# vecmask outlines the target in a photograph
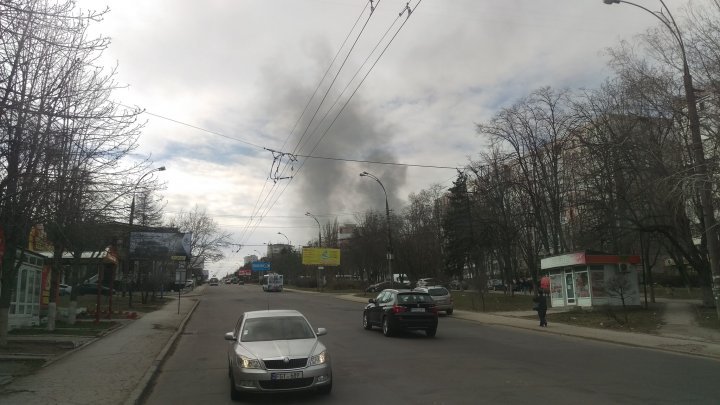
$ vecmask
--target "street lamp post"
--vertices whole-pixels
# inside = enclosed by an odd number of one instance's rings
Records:
[[[690,71],[684,44],[680,30],[673,16],[663,0],[659,0],[667,15],[662,12],[655,12],[641,5],[626,0],[602,0],[606,4],[616,4],[625,3],[641,9],[651,14],[663,23],[678,43],[683,63],[683,82],[692,142],[691,148],[693,157],[695,161],[695,171],[701,183],[700,195],[708,253],[712,278],[712,291],[718,318],[720,318],[720,258],[718,250],[719,243],[712,194],[712,180],[707,168],[704,148],[700,131],[700,121],[697,109],[697,100],[693,86],[693,81]]]
[[[314,219],[316,222],[318,226],[318,247],[322,247],[321,232],[321,226],[319,221],[316,216],[306,211],[305,215],[310,217]],[[318,266],[317,269],[317,287],[319,291],[321,289],[320,286],[321,285],[320,278],[320,271],[322,268],[322,266]]]
[[[132,197],[130,209],[129,226],[130,231],[132,231],[133,224],[134,220],[135,202],[135,196],[137,188],[144,178],[150,175],[155,172],[162,171],[166,170],[165,166],[161,166],[151,170],[141,176],[135,184],[132,190]],[[125,276],[129,276],[129,265],[130,243],[130,235],[128,235],[128,241],[126,249],[127,256],[124,265],[124,269]],[[132,287],[129,287],[128,296],[128,306],[132,308]],[[111,306],[111,297],[109,302]]]
[[[254,252],[258,253],[258,256],[257,261],[260,261],[262,258],[263,257],[261,252],[259,250],[255,249],[254,248]],[[262,271],[258,271],[258,280],[259,284],[262,284]]]
[[[388,269],[390,286],[393,287],[393,275],[392,268],[393,252],[391,232],[390,217],[390,213],[387,193],[385,188],[381,181],[375,176],[365,171],[359,174],[362,177],[369,177],[375,180],[381,187],[385,195],[386,220],[387,232],[387,253]]]
[[[285,237],[288,243],[288,246],[291,246],[291,243],[289,238],[285,234],[281,232],[278,232],[276,233]]]

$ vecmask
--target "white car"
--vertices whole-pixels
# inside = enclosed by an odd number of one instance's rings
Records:
[[[72,287],[66,284],[61,284],[63,283],[59,284],[59,295],[62,296],[66,295],[70,295],[72,290]]]
[[[228,350],[228,362],[231,400],[241,399],[243,393],[255,392],[262,393],[302,391],[315,390],[326,395],[332,391],[332,370],[329,352],[318,337],[326,334],[325,328],[319,328],[315,331],[304,316],[296,310],[263,310],[244,313],[237,322],[234,330],[225,334],[225,340],[229,341]]]

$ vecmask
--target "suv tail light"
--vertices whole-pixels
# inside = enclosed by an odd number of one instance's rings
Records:
[[[395,314],[405,312],[408,310],[405,307],[396,305],[393,305],[392,309],[392,313]]]
[[[433,314],[438,314],[438,311],[437,306],[433,305],[433,306],[429,308],[431,312],[435,313]]]

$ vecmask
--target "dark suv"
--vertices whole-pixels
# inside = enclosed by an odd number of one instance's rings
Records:
[[[438,314],[437,307],[429,293],[408,290],[386,289],[379,294],[375,299],[370,299],[363,312],[363,327],[368,330],[375,326],[381,326],[384,336],[391,336],[400,330],[424,330],[428,337],[435,337],[438,323]]]

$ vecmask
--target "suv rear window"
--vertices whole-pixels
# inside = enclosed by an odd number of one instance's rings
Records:
[[[432,296],[438,296],[449,295],[449,293],[447,289],[443,288],[430,288],[429,290],[428,288],[428,293]]]
[[[397,295],[397,299],[399,304],[423,303],[433,303],[433,301],[429,294],[421,293],[417,293],[411,292],[409,293],[402,293]]]

